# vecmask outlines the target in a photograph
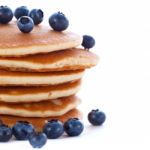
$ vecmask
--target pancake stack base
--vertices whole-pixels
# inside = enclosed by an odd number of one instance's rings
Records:
[[[77,109],[73,109],[63,115],[59,116],[51,117],[21,117],[9,115],[0,115],[0,117],[2,121],[3,122],[11,127],[18,121],[26,121],[33,124],[33,125],[36,129],[37,131],[41,131],[43,127],[46,122],[53,119],[57,119],[63,122],[63,123],[69,119],[71,118],[75,118],[82,119],[82,115],[81,111],[80,111]]]

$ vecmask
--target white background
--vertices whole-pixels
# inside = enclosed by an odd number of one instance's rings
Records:
[[[42,8],[46,15],[45,18],[45,23],[47,23],[48,16],[54,12],[59,11],[64,12],[69,19],[70,23],[69,29],[80,34],[89,34],[95,37],[96,41],[96,47],[90,50],[92,51],[100,56],[100,62],[98,66],[92,69],[87,71],[84,77],[81,91],[78,95],[82,98],[83,102],[80,108],[84,114],[85,131],[80,137],[72,138],[64,138],[56,140],[49,140],[45,147],[42,148],[46,150],[51,149],[99,149],[103,150],[110,149],[120,150],[133,149],[139,149],[146,150],[150,149],[150,107],[149,103],[150,99],[150,4],[149,0],[48,0],[22,0],[17,2],[12,0],[8,1],[0,0],[0,5],[7,5],[14,9],[16,7],[22,5],[26,5],[30,8]],[[101,127],[91,127],[87,121],[87,114],[90,110],[97,108],[102,110],[106,113],[107,117],[105,124]],[[10,149],[19,150],[31,149],[31,146],[26,142],[19,142],[13,141],[6,144],[0,144],[0,150],[6,150]]]

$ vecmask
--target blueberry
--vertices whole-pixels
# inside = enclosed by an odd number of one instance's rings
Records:
[[[95,44],[95,40],[92,36],[86,35],[83,36],[82,46],[86,49],[90,49],[90,48],[94,47]]]
[[[17,21],[17,25],[21,32],[26,33],[28,33],[32,31],[34,26],[34,22],[33,21],[30,17],[27,16],[24,16],[20,17]]]
[[[45,124],[43,128],[43,132],[46,134],[48,139],[55,139],[60,137],[64,132],[63,124],[59,121],[57,120],[51,120],[49,121]]]
[[[33,126],[31,126],[33,125],[29,123],[24,121],[18,121],[13,127],[13,129],[12,127],[13,134],[16,138],[18,140],[27,140],[31,134],[33,134],[35,131]]]
[[[64,128],[65,132],[69,135],[67,136],[76,136],[80,135],[83,131],[84,127],[80,120],[76,118],[72,118],[68,120],[64,123]]]
[[[12,129],[6,125],[5,124],[1,124],[0,127],[0,142],[7,142],[11,139],[12,135]]]
[[[16,19],[18,19],[23,16],[28,16],[29,12],[28,8],[25,6],[21,6],[17,8],[16,9],[14,13],[14,17],[15,15]]]
[[[43,147],[46,143],[47,142],[47,138],[45,134],[40,132],[39,133],[35,133],[29,136],[29,142],[32,146],[34,148],[39,148]]]
[[[95,109],[97,110],[91,110],[93,111],[89,112],[88,117],[88,119],[91,124],[96,126],[101,125],[105,122],[106,118],[106,116],[104,112],[100,111],[98,110],[100,109]]]
[[[49,23],[52,28],[56,31],[62,31],[68,28],[69,24],[69,22],[65,15],[63,13],[59,12],[58,12],[56,13],[55,13],[49,17]]]
[[[0,6],[0,23],[2,24],[6,24],[11,21],[13,17],[13,13],[11,9],[7,6]]]
[[[42,10],[40,9],[34,9],[30,11],[29,15],[33,20],[35,25],[40,24],[43,20],[44,14]]]

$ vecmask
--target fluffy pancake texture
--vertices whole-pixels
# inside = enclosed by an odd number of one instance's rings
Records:
[[[43,73],[37,72],[39,73],[27,72],[14,72],[10,71],[0,70],[0,86],[19,86],[17,85],[24,86],[36,86],[53,85],[60,84],[81,79],[84,73],[84,70],[67,71],[55,72],[49,72]]]
[[[19,86],[15,87],[0,87],[0,101],[9,102],[36,102],[45,100],[50,99],[54,99],[62,97],[64,97],[68,96],[73,95],[78,92],[80,88],[81,82],[80,80],[76,80],[78,81],[70,82],[58,85],[33,87],[23,87]]]
[[[82,42],[82,37],[74,33],[67,31],[62,32],[58,32],[51,30],[49,26],[39,25],[34,27],[33,31],[32,32],[28,34],[24,34],[20,32],[20,31],[17,27],[16,22],[13,22],[8,24],[2,25],[1,23],[0,28],[0,38],[0,56],[14,56],[16,57],[25,55],[41,53],[45,53],[49,52],[56,51],[64,49],[68,49],[70,48],[79,46]]]
[[[49,53],[45,54],[41,54],[33,55],[17,58],[11,57],[9,58],[5,57],[7,58],[0,57],[0,68],[16,71],[25,71],[42,72],[57,71],[72,70],[76,70],[89,68],[94,66],[97,65],[98,61],[99,60],[97,55],[93,53],[83,49],[75,48],[74,48],[67,50],[63,50]]]
[[[33,124],[37,130],[41,131],[44,125],[48,120],[57,119],[63,122],[67,121],[70,118],[77,118],[82,119],[82,114],[79,110],[75,109],[72,110],[63,115],[54,117],[20,117],[8,115],[0,115],[0,119],[6,124],[10,126],[12,126],[18,121],[27,121]]]
[[[80,104],[80,100],[78,97],[74,96],[69,96],[71,97],[67,97],[50,100],[40,102],[32,103],[12,103],[0,102],[0,114],[7,115],[19,116],[26,117],[48,117],[59,116],[63,115],[69,111],[75,108]]]

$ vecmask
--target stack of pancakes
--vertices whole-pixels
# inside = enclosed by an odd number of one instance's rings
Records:
[[[84,73],[85,69],[96,65],[98,61],[98,57],[94,54],[88,51],[83,49],[77,48],[82,42],[82,37],[71,32],[66,31],[64,32],[57,32],[52,30],[51,31],[49,27],[41,25],[42,26],[36,26],[32,32],[28,34],[24,34],[19,31],[15,23],[11,23],[7,25],[0,25],[0,94],[0,119],[5,123],[9,125],[13,125],[17,121],[26,121],[30,122],[39,129],[43,126],[44,122],[53,118],[59,119],[64,122],[69,118],[74,118],[72,117],[80,118],[81,116],[80,112],[76,108],[80,103],[80,99],[74,95],[79,91],[81,83],[81,79]]]

